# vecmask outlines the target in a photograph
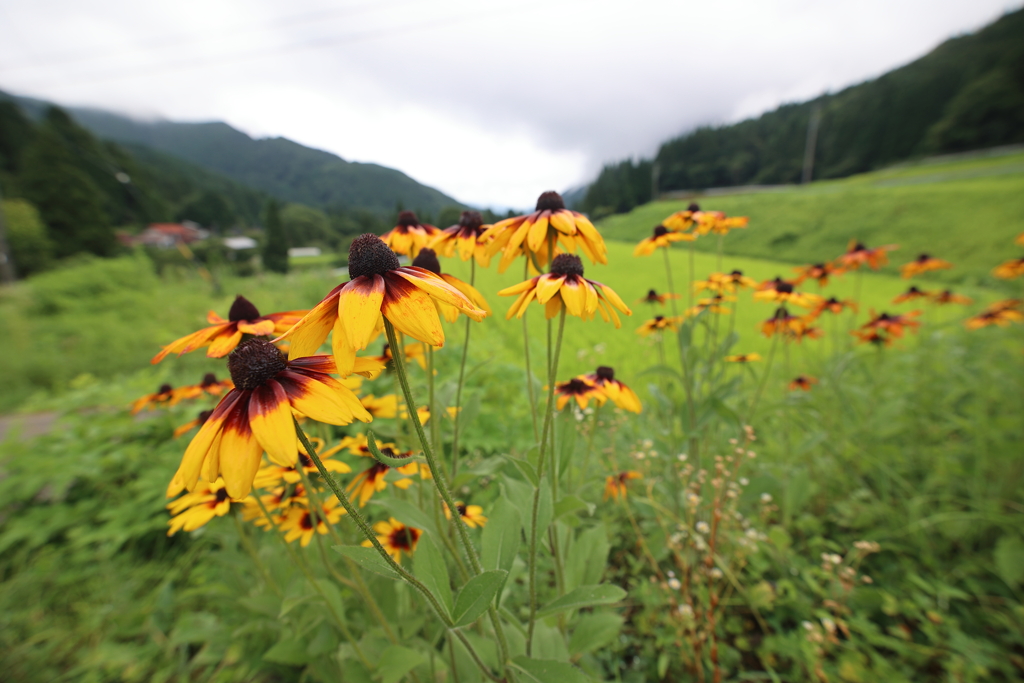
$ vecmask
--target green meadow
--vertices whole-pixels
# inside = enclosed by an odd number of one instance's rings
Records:
[[[833,259],[853,237],[871,246],[899,243],[888,268],[836,277],[821,294],[860,300],[860,323],[870,312],[923,310],[922,329],[883,349],[855,346],[845,314],[824,322],[825,337],[779,349],[758,330],[775,309],[741,289],[731,314],[699,321],[685,343],[635,334],[645,319],[672,311],[635,302],[650,289],[668,289],[663,255],[634,258],[633,244],[689,200],[655,202],[599,224],[608,241],[609,265],[585,264],[587,277],[613,287],[634,311],[621,325],[568,318],[558,375],[563,380],[606,364],[640,395],[645,410],[637,417],[606,406],[597,413],[565,411],[556,419],[556,446],[568,487],[551,528],[565,540],[565,578],[542,562],[546,602],[560,580],[613,583],[627,596],[612,606],[597,604],[539,621],[539,656],[596,681],[684,680],[1010,682],[1024,675],[1024,462],[1020,459],[1024,405],[1023,325],[967,331],[962,321],[993,301],[1021,294],[1019,283],[994,280],[990,268],[1019,253],[1012,240],[1024,229],[1024,154],[905,167],[796,189],[697,198],[705,208],[750,216],[750,226],[726,236],[675,246],[669,255],[680,311],[688,305],[688,282],[735,268],[758,280],[791,276],[795,265]],[[392,641],[315,544],[301,551],[300,572],[274,536],[227,517],[167,539],[166,486],[190,437],[172,438],[172,431],[212,404],[209,398],[132,416],[126,406],[164,383],[189,385],[209,371],[226,376],[224,362],[195,353],[149,365],[159,346],[202,327],[209,309],[224,317],[236,293],[251,299],[263,313],[310,307],[345,277],[331,272],[329,257],[285,275],[206,277],[186,267],[166,267],[159,277],[146,256],[79,262],[0,290],[0,413],[55,412],[52,432],[32,440],[11,437],[0,444],[0,645],[10,681],[359,681],[484,681],[464,649],[438,649],[441,628],[406,585],[368,573],[366,579],[398,637]],[[489,514],[498,506],[520,505],[527,475],[511,459],[532,447],[522,321],[503,317],[512,300],[495,293],[521,280],[522,271],[500,273],[477,268],[475,280],[495,314],[472,327],[463,408],[465,454],[456,491]],[[892,305],[908,285],[896,268],[924,251],[957,267],[912,281],[924,290],[951,288],[974,299],[970,306]],[[435,354],[437,403],[453,404],[465,319],[446,326],[447,344]],[[390,487],[365,509],[376,521],[423,504],[423,484],[403,492]],[[534,390],[542,392],[548,326],[536,305],[527,316]],[[773,365],[721,366],[706,334],[717,325],[716,343],[737,333],[729,352],[774,355]],[[707,371],[692,423],[680,388],[680,357]],[[510,560],[505,606],[524,604],[524,550]],[[605,477],[636,470],[626,500],[606,500]],[[482,623],[462,630],[492,666],[495,649]],[[378,435],[413,446],[400,422],[383,418],[371,424]],[[786,391],[788,381],[801,372],[819,379],[811,392]],[[395,391],[394,377],[386,374],[362,387],[378,396]],[[523,612],[501,613],[518,648]],[[346,545],[362,541],[353,525],[343,522],[337,528]],[[469,280],[469,264],[449,259],[441,268]],[[428,375],[412,364],[414,390],[425,397]],[[718,541],[709,552],[700,525],[713,521]],[[329,441],[362,428],[317,428]],[[448,446],[451,421],[443,420],[441,442]],[[717,476],[730,479],[727,497],[716,486]],[[343,456],[356,473],[367,461]],[[745,421],[755,429],[755,441],[742,436]],[[338,605],[345,619],[328,618]]]

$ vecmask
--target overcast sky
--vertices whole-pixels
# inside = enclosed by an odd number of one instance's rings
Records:
[[[282,136],[356,160],[390,165],[463,201],[479,205],[526,207],[546,188],[563,190],[590,180],[604,162],[655,153],[658,143],[701,124],[730,122],[873,77],[918,57],[953,35],[973,31],[1021,5],[1020,0],[863,0],[847,2],[804,0],[716,0],[675,2],[388,0],[291,0],[145,0],[0,0],[0,89],[74,105],[91,105],[138,115],[184,121],[222,120],[254,136]]]

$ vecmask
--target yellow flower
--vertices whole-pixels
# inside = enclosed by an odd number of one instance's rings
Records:
[[[914,300],[920,298],[929,298],[933,294],[922,290],[915,286],[910,286],[907,291],[899,295],[893,299],[893,304],[898,304]]]
[[[679,232],[672,232],[663,225],[658,225],[653,230],[652,236],[645,238],[638,243],[633,252],[633,256],[648,256],[654,253],[657,248],[666,248],[670,247],[671,243],[681,241],[691,241],[696,240],[696,235]]]
[[[653,333],[668,330],[676,331],[681,320],[679,317],[668,317],[659,315],[647,321],[635,331],[642,336],[648,336]]]
[[[480,213],[476,211],[463,211],[457,224],[443,230],[437,235],[432,240],[427,246],[445,257],[451,257],[456,251],[462,261],[467,261],[473,257],[481,267],[488,267],[492,256],[488,252],[488,242],[482,238],[491,225],[485,225]]]
[[[753,352],[755,353],[742,354],[725,356],[723,360],[727,362],[740,363],[747,363],[760,361],[762,358],[760,354]]]
[[[388,419],[396,417],[398,409],[398,402],[397,395],[391,394],[377,398],[373,394],[369,394],[360,398],[362,404],[374,419],[381,418]]]
[[[865,264],[876,270],[888,262],[887,252],[898,249],[898,245],[886,245],[874,248],[869,248],[855,240],[851,240],[846,253],[837,258],[838,262],[847,269],[854,270]]]
[[[399,332],[437,347],[443,346],[445,337],[434,301],[450,304],[478,322],[486,315],[485,311],[475,307],[464,294],[434,273],[419,267],[401,267],[396,255],[376,235],[366,234],[355,239],[350,247],[349,262],[350,281],[335,288],[301,320],[283,336],[292,338],[289,357],[294,358],[315,353],[333,328],[332,349],[339,372],[343,375],[351,374],[357,350],[365,349],[374,336],[383,316],[387,318]]]
[[[604,392],[585,379],[579,377],[563,382],[555,383],[556,407],[557,411],[563,409],[570,400],[575,400],[580,408],[586,408],[591,398],[596,400],[599,405],[603,405],[607,398]]]
[[[173,516],[169,521],[168,536],[172,536],[180,530],[192,531],[204,525],[217,516],[224,516],[229,512],[231,503],[240,501],[230,499],[223,479],[218,479],[213,483],[204,482],[193,491],[182,496],[166,506]]]
[[[420,471],[419,463],[415,462],[396,468],[392,468],[379,462],[375,461],[368,469],[358,474],[348,485],[347,492],[354,497],[358,498],[360,507],[364,506],[376,492],[384,491],[387,486],[386,476],[392,469],[405,476],[391,482],[396,488],[406,490],[411,486],[414,480],[408,477]],[[388,447],[380,447],[381,454],[396,458],[410,457],[412,452],[398,453]]]
[[[306,452],[304,446],[299,442],[298,447],[298,456],[299,462],[289,466],[278,465],[273,463],[258,470],[257,474],[254,480],[254,488],[269,488],[283,482],[289,484],[297,484],[303,480],[299,470],[300,464],[307,476],[319,473],[318,469]],[[341,473],[351,473],[351,467],[346,463],[332,457],[344,447],[341,443],[327,450],[323,450],[323,441],[318,438],[311,438],[311,442],[317,450],[325,469],[330,472]]]
[[[632,313],[619,296],[609,287],[601,283],[584,278],[582,260],[573,254],[560,254],[553,260],[550,272],[497,292],[499,296],[520,295],[507,312],[506,319],[523,316],[529,303],[535,299],[545,307],[546,318],[552,319],[564,308],[568,314],[587,320],[592,319],[596,310],[606,322],[611,320],[617,329],[622,326],[615,309],[627,315]]]
[[[817,379],[810,376],[800,375],[790,382],[788,387],[790,391],[799,390],[810,391],[813,385],[818,383]]]
[[[793,284],[777,278],[775,280],[763,282],[759,287],[759,291],[754,293],[754,300],[772,302],[783,304],[789,303],[806,308],[811,308],[817,305],[822,299],[820,295],[799,292],[795,290]]]
[[[577,245],[592,263],[607,264],[607,250],[602,238],[597,230],[583,214],[567,209],[561,196],[553,191],[540,194],[534,213],[503,220],[496,223],[483,235],[483,239],[489,241],[488,254],[493,255],[500,251],[504,252],[498,266],[499,273],[503,273],[518,256],[525,255],[534,261],[537,267],[544,267],[549,261],[549,238],[553,239],[568,252],[576,252]],[[558,254],[561,250],[556,246],[552,255]]]
[[[132,403],[131,414],[135,415],[144,409],[151,409],[157,405],[171,402],[174,397],[174,388],[169,384],[165,383],[160,386],[157,391],[152,394],[146,395],[138,399]]]
[[[423,268],[439,276],[446,282],[464,295],[476,308],[485,311],[485,317],[491,315],[492,311],[485,299],[473,286],[452,275],[441,272],[440,264],[434,250],[425,247],[414,260],[412,266]],[[454,306],[440,301],[435,300],[435,304],[448,322],[455,322],[459,315],[460,310]]]
[[[615,378],[614,369],[607,366],[599,366],[594,373],[590,373],[581,377],[583,379],[591,383],[602,392],[618,407],[627,411],[639,414],[642,410],[642,406],[638,397],[633,390],[619,380]]]
[[[749,221],[749,217],[728,217],[725,213],[718,211],[699,211],[692,214],[692,219],[696,224],[695,232],[701,235],[713,234],[726,235],[731,229],[746,228]]]
[[[932,294],[931,297],[933,301],[939,304],[953,304],[968,305],[974,301],[966,296],[956,294],[948,289],[941,292]]]
[[[170,405],[175,405],[182,400],[188,400],[198,398],[204,394],[215,396],[219,396],[226,391],[232,389],[234,386],[230,379],[218,381],[213,373],[206,373],[202,381],[198,384],[180,387],[174,390]]]
[[[843,269],[829,262],[823,262],[810,265],[795,267],[794,270],[798,273],[798,277],[793,282],[794,285],[802,284],[806,279],[813,279],[818,283],[819,287],[823,287],[827,285],[830,277],[834,275],[840,275],[844,272]]]
[[[332,525],[338,523],[341,517],[346,514],[346,510],[340,505],[338,500],[333,494],[322,503],[320,515],[314,515],[311,510],[300,505],[291,507],[280,522],[280,530],[285,533],[285,539],[288,543],[299,539],[301,547],[306,547],[312,540],[314,533],[323,535],[328,533],[329,529],[328,524]]]
[[[386,522],[382,521],[375,524],[373,528],[377,535],[377,540],[384,548],[397,562],[401,561],[402,553],[412,554],[422,533],[419,529],[407,526],[392,517]],[[367,540],[361,544],[365,547],[372,547],[371,541]]]
[[[694,215],[700,211],[699,206],[695,203],[691,203],[687,209],[674,213],[661,222],[663,225],[673,231],[680,232],[684,232],[690,230],[695,224]]]
[[[932,257],[926,253],[922,253],[915,260],[900,267],[901,275],[905,280],[925,272],[942,269],[948,269],[953,267],[953,263]]]
[[[604,500],[611,498],[617,500],[621,498],[625,498],[627,494],[627,482],[631,480],[642,478],[642,473],[635,471],[624,471],[615,475],[611,475],[606,478],[606,484],[604,494]]]
[[[482,514],[483,508],[477,505],[466,505],[461,501],[456,501],[455,504],[460,516],[466,525],[471,528],[482,528],[486,525],[488,518]],[[451,514],[446,504],[443,504],[444,513],[447,519],[451,520]]]
[[[1024,322],[1024,314],[1020,310],[1024,305],[1024,301],[1017,299],[1008,299],[991,304],[986,310],[979,314],[969,318],[964,322],[967,329],[973,330],[995,325],[1003,327],[1007,326],[1012,322]]]
[[[287,361],[273,343],[254,338],[239,346],[229,357],[228,365],[235,387],[220,402],[188,447],[179,467],[178,475],[190,491],[195,487],[202,471],[207,481],[214,481],[222,475],[232,498],[244,498],[249,492],[265,450],[273,463],[284,466],[294,465],[298,460],[297,438],[293,420],[293,411],[318,421],[338,425],[348,424],[357,419],[368,423],[371,418],[354,394],[329,375],[337,370],[330,356],[314,356]],[[377,368],[372,364],[363,371],[372,372]]]
[[[396,254],[407,255],[414,258],[430,241],[440,233],[437,227],[427,224],[421,224],[415,213],[411,211],[400,211],[398,218],[397,225],[379,238]]]
[[[668,300],[681,298],[679,294],[671,293],[658,294],[655,289],[650,289],[645,297],[637,300],[637,303],[644,303],[665,305],[663,304]]]
[[[1024,274],[1024,257],[1012,259],[1005,262],[993,270],[993,274],[997,277],[1003,279],[1014,279]]]
[[[174,431],[174,437],[178,438],[192,429],[196,427],[201,427],[209,418],[213,411],[211,410],[204,410],[199,413],[196,419],[177,427]]]
[[[224,320],[211,310],[206,319],[212,325],[168,344],[150,362],[154,364],[158,363],[170,353],[184,354],[208,346],[207,357],[220,358],[231,352],[240,342],[244,334],[259,336],[269,336],[282,333],[294,325],[308,311],[300,310],[277,313],[262,316],[254,305],[242,296],[237,296],[229,311],[228,320]]]

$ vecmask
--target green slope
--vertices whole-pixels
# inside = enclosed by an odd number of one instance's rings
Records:
[[[784,188],[770,192],[752,192],[695,198],[706,209],[751,217],[750,228],[728,235],[726,250],[729,254],[763,258],[798,264],[831,259],[845,251],[849,240],[855,238],[871,246],[894,243],[901,246],[884,272],[895,273],[898,265],[926,252],[956,263],[954,270],[935,273],[933,277],[944,282],[990,283],[990,269],[997,263],[1018,254],[1012,239],[1024,229],[1024,152],[1000,156],[949,161],[895,168],[845,179]],[[649,236],[651,229],[671,213],[685,208],[692,199],[653,202],[635,208],[630,213],[607,217],[598,224],[606,238],[633,241]],[[717,241],[710,237],[697,241],[696,248],[703,251],[717,250]]]

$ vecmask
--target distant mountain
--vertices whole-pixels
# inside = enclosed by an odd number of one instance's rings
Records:
[[[817,116],[819,123],[813,170],[814,179],[844,177],[916,157],[1024,142],[1024,9],[1007,14],[975,33],[950,39],[916,61],[866,82],[801,103],[787,104],[754,119],[719,127],[702,127],[662,144],[654,161],[608,164],[588,190],[582,208],[597,213],[622,212],[651,198],[652,175],[656,173],[659,192],[752,184],[800,183],[810,120]]]
[[[447,206],[461,206],[460,202],[435,189],[419,183],[400,171],[371,163],[349,162],[334,154],[304,146],[282,137],[255,139],[223,122],[181,123],[166,121],[142,121],[112,112],[87,108],[66,108],[70,115],[81,125],[101,138],[132,145],[144,145],[225,176],[244,185],[261,190],[279,199],[321,208],[363,208],[379,213],[391,213],[398,205],[432,214]],[[10,96],[35,119],[42,115],[49,103],[24,97]]]

